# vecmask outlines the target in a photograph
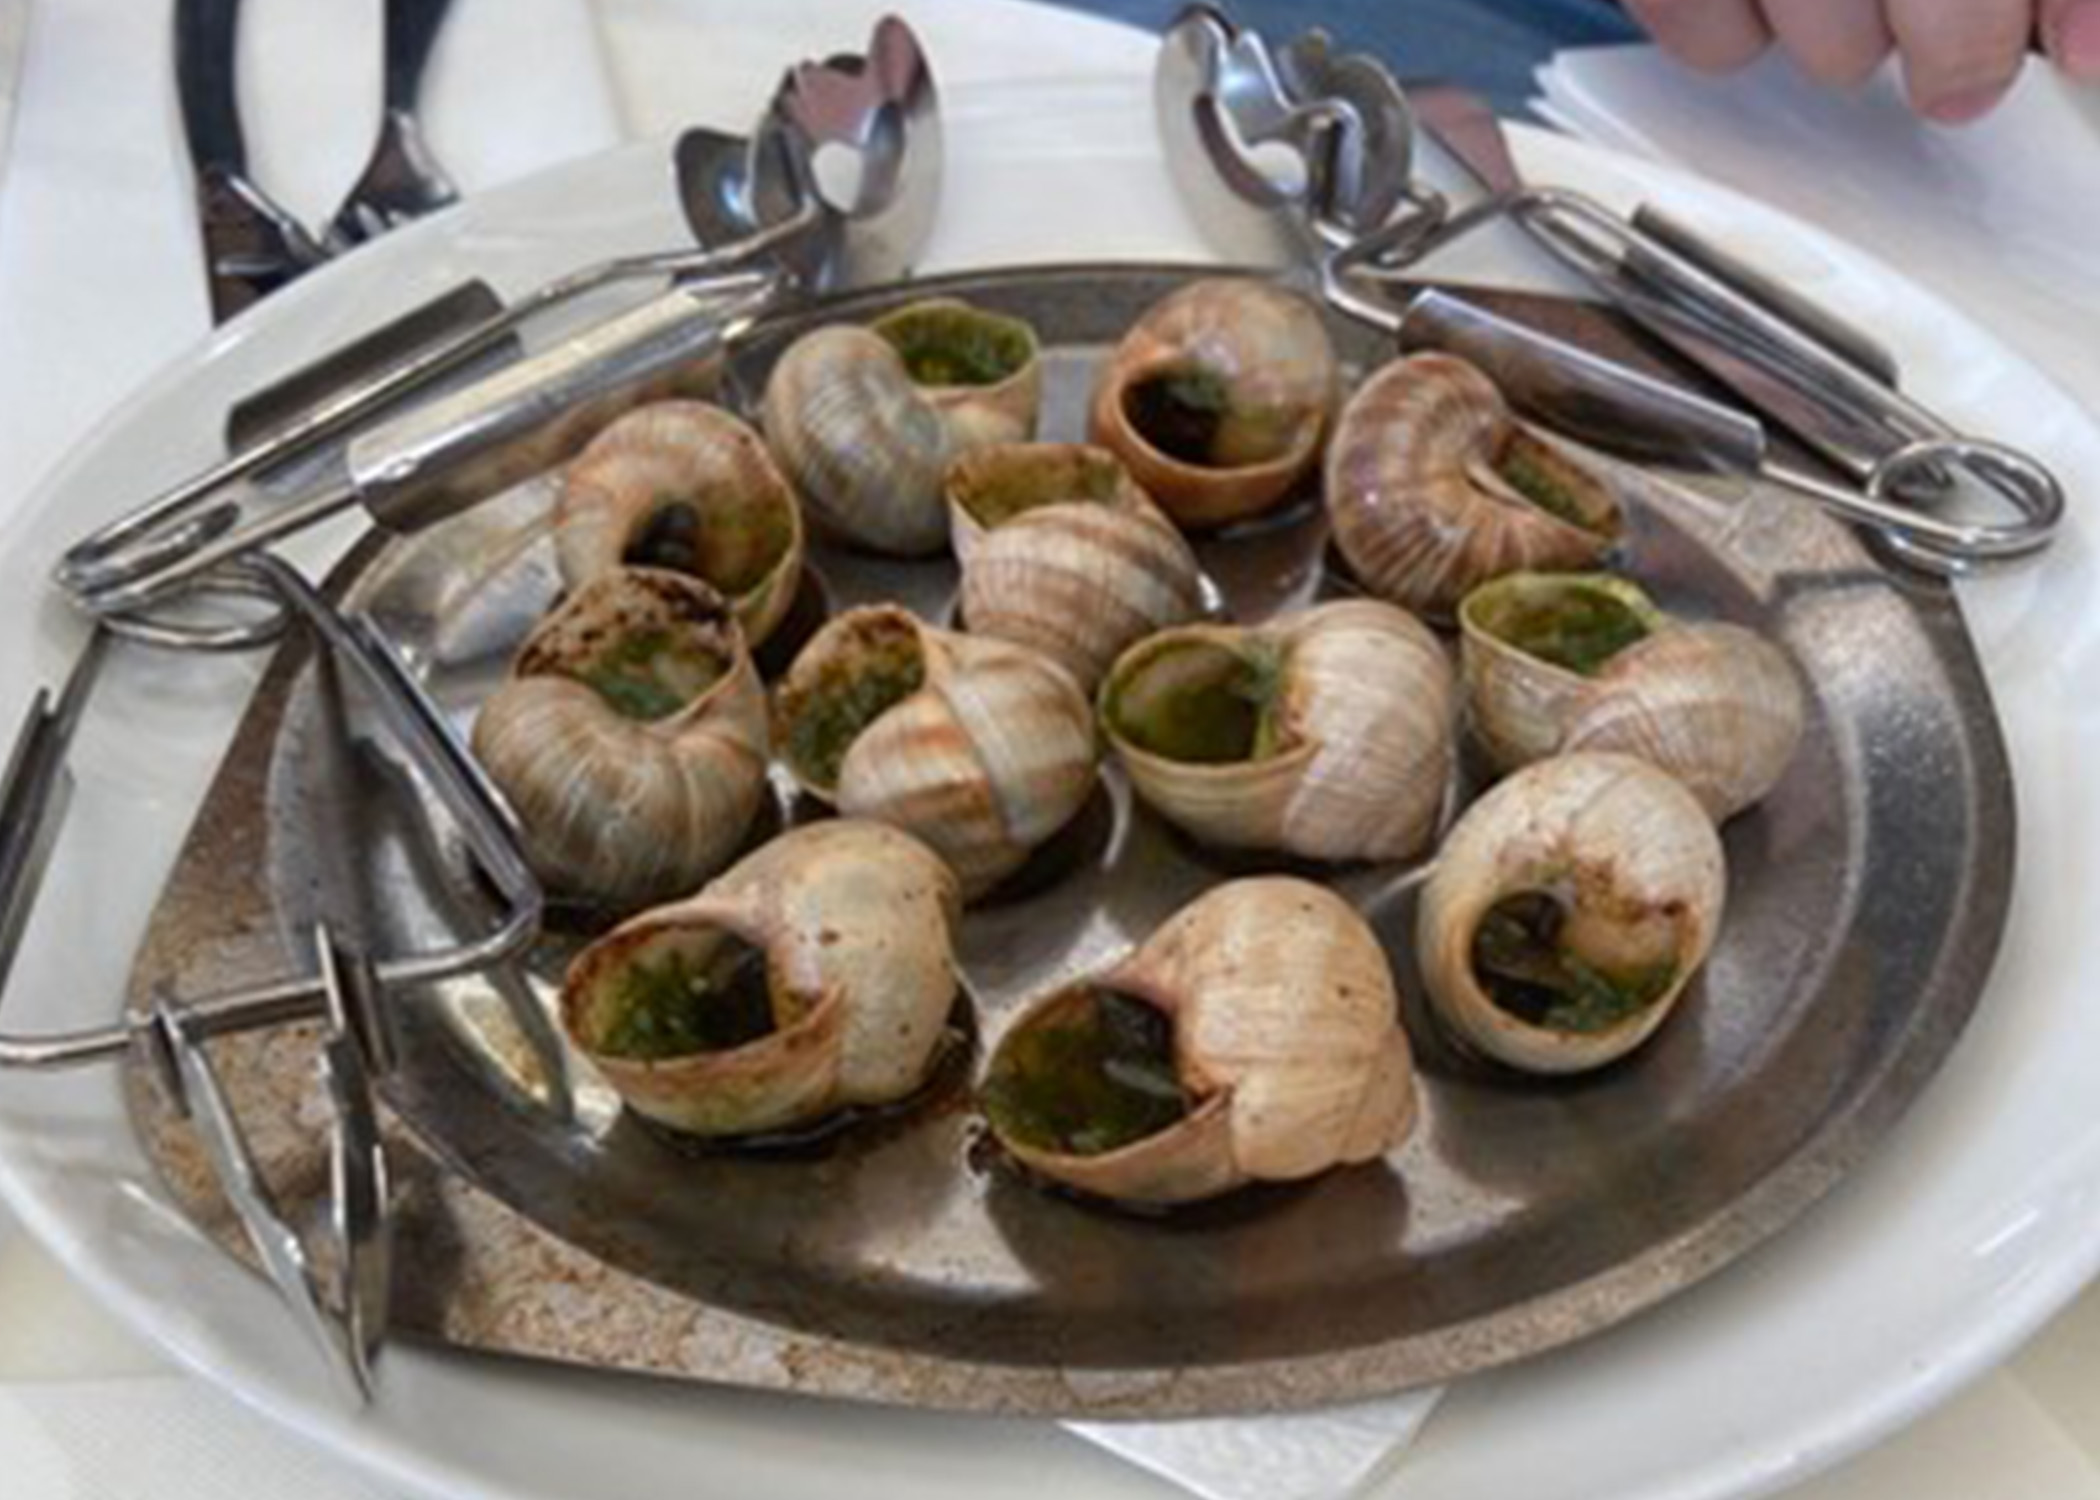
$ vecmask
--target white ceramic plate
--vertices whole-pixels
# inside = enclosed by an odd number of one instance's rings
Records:
[[[1990,1364],[2074,1293],[2100,1260],[2100,1018],[2083,976],[2100,970],[2100,929],[2090,922],[2100,811],[2087,769],[2100,749],[2100,629],[2091,528],[2080,521],[2045,566],[1974,591],[1978,632],[1999,693],[2022,796],[2020,886],[2004,957],[1972,1031],[1915,1113],[1856,1178],[1777,1243],[1665,1308],[1574,1349],[1465,1385],[1391,1481],[1412,1500],[1527,1495],[1651,1500],[1742,1495],[1791,1481],[1888,1431]],[[971,1497],[1050,1486],[1101,1496],[1157,1494],[1154,1483],[1045,1426],[884,1412],[409,1350],[391,1353],[377,1407],[349,1412],[268,1294],[178,1219],[131,1139],[111,1073],[0,1081],[0,1184],[23,1218],[111,1307],[195,1370],[407,1491],[454,1496],[719,1495]],[[211,455],[223,406],[287,366],[475,269],[509,290],[601,253],[674,241],[662,149],[638,148],[538,179],[396,236],[302,283],[182,360],[128,403],[19,514],[0,548],[0,703],[63,671],[79,633],[39,582],[63,542]],[[80,750],[76,808],[5,1018],[10,1029],[89,1024],[108,1017],[158,885],[232,723],[254,665],[129,656],[110,677]],[[1000,260],[1197,253],[1152,153],[1135,40],[1132,73],[1108,84],[951,94],[951,117],[976,121],[953,137],[952,212],[930,261],[942,268]],[[2033,445],[2083,494],[2100,487],[2100,432],[2055,388],[1966,320],[1880,265],[1743,201],[1542,136],[1524,138],[1533,173],[1607,194],[1650,194],[1870,323],[1901,353],[1913,387],[1970,427]]]

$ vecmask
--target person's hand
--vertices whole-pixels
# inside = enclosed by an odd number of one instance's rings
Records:
[[[1695,67],[1722,72],[1746,65],[1776,40],[1815,78],[1835,86],[1849,86],[1865,78],[1892,51],[1901,55],[1911,103],[1921,113],[1944,123],[1962,123],[1986,113],[2008,89],[2034,36],[2074,76],[2100,80],[2100,0],[1625,0],[1628,7],[1666,50]]]

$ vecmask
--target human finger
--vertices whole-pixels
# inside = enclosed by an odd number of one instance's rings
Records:
[[[1815,80],[1835,86],[1848,87],[1862,81],[1891,51],[1895,41],[1884,14],[1881,0],[1762,0],[1765,19],[1783,47]]]
[[[2043,0],[2042,35],[2047,52],[2071,75],[2083,81],[2100,81],[2100,0]]]
[[[1772,36],[1754,0],[1626,0],[1629,9],[1667,52],[1694,67],[1706,71],[1728,71],[1746,65],[1767,48]]]
[[[2035,0],[1887,0],[1887,21],[1903,59],[1907,90],[1917,111],[1943,123],[1962,123],[1980,116],[2000,100],[2016,76],[2036,19]]]

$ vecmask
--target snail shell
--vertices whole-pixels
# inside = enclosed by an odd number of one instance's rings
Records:
[[[506,682],[485,703],[473,727],[475,753],[518,817],[531,865],[549,885],[600,903],[624,905],[688,892],[727,863],[741,843],[764,797],[768,742],[765,695],[725,601],[695,579],[659,570],[621,568],[597,576],[546,617],[524,642]]]
[[[1404,1142],[1418,1113],[1413,1064],[1386,955],[1363,918],[1332,892],[1303,880],[1268,876],[1217,886],[1170,919],[1126,962],[1092,983],[1054,993],[1028,1008],[1001,1039],[981,1096],[992,1127],[1007,1151],[1038,1175],[1104,1198],[1140,1204],[1174,1204],[1210,1197],[1251,1181],[1291,1181],[1380,1156]],[[1091,1050],[1103,1073],[1073,1061]]]
[[[1571,571],[1597,567],[1623,530],[1622,506],[1602,477],[1514,421],[1498,389],[1474,366],[1446,354],[1418,354],[1384,366],[1355,394],[1342,414],[1326,459],[1326,501],[1337,546],[1357,577],[1375,594],[1435,619],[1447,620],[1467,593],[1488,580],[1516,571]]]
[[[1418,854],[1433,837],[1452,776],[1459,699],[1454,673],[1436,638],[1410,614],[1375,600],[1329,603],[1253,628],[1201,624],[1162,632],[1132,647],[1112,668],[1101,695],[1103,725],[1139,796],[1171,822],[1207,845],[1283,852],[1323,860],[1394,860]]]
[[[1789,766],[1804,729],[1807,698],[1785,652],[1748,629],[1724,623],[1679,623],[1662,614],[1632,582],[1600,575],[1512,575],[1473,592],[1461,607],[1462,667],[1474,731],[1497,765],[1507,770],[1568,750],[1619,751],[1651,761],[1687,785],[1718,823],[1764,798]]]
[[[572,589],[620,566],[659,567],[695,575],[731,601],[749,647],[761,645],[793,602],[805,550],[800,507],[755,430],[719,408],[693,401],[666,401],[635,409],[605,428],[565,470],[554,513],[555,541],[563,580]]]
[[[1034,443],[982,447],[958,458],[947,475],[952,538],[961,567],[960,611],[968,630],[1036,649],[1061,665],[1089,692],[1124,648],[1153,631],[1199,617],[1204,601],[1202,573],[1185,540],[1148,500],[1111,453],[1085,445]]]
[[[1186,527],[1213,527],[1260,513],[1284,500],[1314,467],[1342,396],[1339,364],[1321,316],[1309,300],[1260,279],[1220,277],[1193,282],[1157,303],[1128,331],[1097,380],[1090,413],[1090,438],[1115,452],[1143,488],[1172,519]]]
[[[1634,1050],[1661,1026],[1709,952],[1721,922],[1726,880],[1722,849],[1713,823],[1689,790],[1647,762],[1622,755],[1580,754],[1538,762],[1497,785],[1467,810],[1445,841],[1418,907],[1417,949],[1432,1011],[1456,1036],[1479,1052],[1526,1072],[1560,1075],[1600,1067]]]
[[[1040,366],[1036,337],[1027,324],[947,299],[918,302],[887,315],[868,327],[836,326],[817,329],[794,342],[774,367],[763,398],[763,425],[773,453],[818,522],[844,540],[888,554],[917,555],[940,549],[948,538],[942,483],[953,457],[986,443],[1023,441],[1033,436],[1040,402]]]
[[[783,757],[802,788],[849,816],[880,820],[911,832],[948,861],[969,900],[986,892],[1075,816],[1095,782],[1095,751],[1090,704],[1065,672],[1045,657],[1010,643],[931,628],[897,606],[850,609],[813,636],[777,688],[773,718]]]
[[[560,1010],[566,1031],[633,1110],[673,1129],[710,1136],[776,1131],[811,1123],[841,1108],[891,1103],[916,1091],[933,1067],[957,989],[951,948],[958,901],[951,873],[923,844],[880,824],[831,820],[788,832],[744,859],[694,897],[638,915],[583,951],[565,976]],[[715,1002],[711,1016],[695,1006],[701,999]]]

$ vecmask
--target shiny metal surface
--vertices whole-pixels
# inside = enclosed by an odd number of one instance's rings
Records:
[[[972,1047],[911,1106],[790,1149],[696,1152],[634,1125],[583,1065],[559,1100],[519,1001],[542,1007],[590,919],[557,912],[542,945],[500,984],[469,978],[399,991],[400,1063],[387,1097],[418,1152],[399,1254],[419,1269],[404,1328],[479,1348],[709,1380],[920,1405],[1103,1417],[1278,1409],[1366,1397],[1519,1358],[1608,1326],[1707,1275],[1787,1224],[1843,1175],[1923,1088],[1969,1018],[1996,951],[2012,882],[2012,789],[1988,694],[1949,594],[1878,570],[1846,529],[1776,491],[1739,497],[1627,479],[1637,497],[1624,563],[1668,608],[1753,623],[1785,646],[1811,687],[1811,720],[1799,757],[1768,803],[1727,827],[1731,906],[1717,950],[1687,1003],[1652,1046],[1622,1065],[1574,1083],[1525,1081],[1463,1057],[1431,1029],[1408,951],[1416,866],[1318,872],[1368,913],[1393,958],[1423,1078],[1424,1120],[1412,1141],[1385,1161],[1163,1219],[1134,1217],[1042,1193],[988,1159],[967,1105],[968,1076],[1025,996],[1120,953],[1201,889],[1263,864],[1202,851],[1133,806],[1113,771],[1076,825],[963,925],[961,956],[973,1006]],[[176,959],[233,966],[297,940],[313,921],[315,851],[300,842],[322,721],[310,674],[291,660],[263,688],[156,918],[139,984]],[[556,585],[542,482],[348,565],[346,603],[372,614],[456,726],[465,726]],[[1191,271],[1139,267],[1033,271],[946,280],[851,300],[818,316],[866,318],[908,296],[955,292],[1037,323],[1047,343],[1046,436],[1077,436],[1094,367],[1132,320]],[[1302,503],[1277,519],[1202,543],[1201,559],[1235,615],[1253,620],[1350,586],[1330,558],[1318,508]],[[368,819],[379,955],[452,931],[459,894],[438,876],[415,788],[373,783]],[[938,619],[953,607],[951,566],[818,553],[797,628],[761,664],[773,672],[825,610],[892,597]],[[254,1052],[241,1073],[251,1108],[279,1113],[287,1180],[309,1169],[296,1124],[307,1083],[296,1056]],[[1588,308],[1503,296],[1490,305],[1624,359],[1625,333]],[[730,397],[752,399],[792,320],[731,363]],[[1335,337],[1358,369],[1388,357],[1386,341],[1337,319]],[[183,1153],[142,1111],[141,1128],[178,1185]],[[221,851],[260,836],[265,858],[233,869]],[[782,792],[780,821],[813,815]]]
[[[1351,241],[1381,229],[1412,192],[1414,125],[1406,97],[1382,63],[1365,54],[1336,54],[1324,32],[1307,32],[1279,49],[1208,4],[1187,5],[1163,36],[1154,76],[1154,114],[1176,186],[1219,251],[1253,263],[1291,259],[1319,240]]]
[[[393,507],[428,517],[433,494],[466,504],[478,475],[504,476],[514,465],[553,461],[558,444],[535,429],[571,430],[589,414],[555,409],[564,393],[592,403],[631,372],[637,347],[664,348],[666,340],[636,335],[637,322],[690,306],[722,320],[716,336],[733,331],[747,314],[825,289],[901,277],[919,252],[939,204],[942,158],[937,96],[927,61],[908,25],[888,17],[876,27],[865,55],[843,55],[789,69],[740,159],[733,138],[693,131],[673,150],[684,203],[702,240],[701,247],[613,259],[556,279],[487,318],[401,352],[401,360],[331,393],[226,460],[187,478],[67,549],[53,579],[89,614],[134,616],[169,596],[208,592],[228,562],[293,535],[360,501],[371,482],[381,497],[414,492],[419,502]],[[300,463],[509,338],[534,318],[603,289],[640,286],[656,299],[540,358],[446,398],[452,430],[439,432],[412,414],[388,435],[364,434],[385,456],[345,475],[327,472],[289,502],[259,504],[265,472]],[[833,202],[816,157],[827,146],[852,153],[860,174],[847,201]],[[586,370],[578,359],[593,350],[611,360],[606,370]],[[150,628],[173,639],[184,626],[156,617]],[[403,467],[411,454],[428,459],[429,472],[417,476]]]
[[[1767,435],[1755,419],[1662,380],[1500,316],[1462,295],[1430,290],[1411,298],[1396,320],[1393,331],[1403,351],[1436,350],[1462,357],[1486,373],[1518,411],[1562,434],[1636,460],[1677,468],[1755,473],[1767,458]]]
[[[1902,499],[1907,484],[1927,482],[1950,462],[1998,483],[2006,494],[2046,497],[2054,482],[2022,454],[2001,445],[1953,438],[1923,440],[1892,451],[1870,471],[1864,487],[1851,487],[1774,459],[1764,425],[1737,411],[1503,318],[1457,296],[1430,290],[1413,298],[1394,324],[1402,348],[1436,348],[1468,359],[1488,371],[1519,411],[1554,430],[1626,457],[1672,469],[1756,475],[1872,532],[1916,567],[1935,572],[1960,572],[1978,563],[2027,555],[2048,543],[2061,510],[2021,508],[2018,519],[1972,521],[1920,511]]]
[[[325,790],[306,807],[317,819],[302,834],[322,852],[315,890],[327,892],[311,926],[360,925],[359,915],[375,908],[352,871],[361,868],[343,838],[359,826],[355,809],[340,807],[344,726],[335,674],[355,684],[369,719],[424,793],[426,813],[455,840],[450,879],[476,879],[482,898],[432,946],[392,954],[375,969],[375,982],[389,986],[424,984],[499,965],[517,957],[540,932],[542,893],[522,855],[508,810],[388,638],[363,617],[345,617],[288,564],[264,555],[246,564],[245,582],[270,588],[326,658],[326,735],[314,745],[307,771]],[[34,1070],[72,1067],[124,1057],[143,1039],[165,1030],[164,1007],[175,1007],[184,1036],[217,1037],[327,1016],[332,1001],[327,980],[302,947],[293,975],[259,979],[255,968],[238,968],[218,983],[191,972],[156,986],[151,1005],[105,1027],[41,1036],[0,1033],[0,1067]],[[0,788],[0,940],[0,979],[4,979],[42,881],[68,787],[64,760],[114,632],[99,629],[91,638],[55,705],[43,694],[32,704]]]
[[[325,259],[327,252],[250,178],[237,98],[235,66],[240,0],[177,0],[175,7],[175,67],[178,99],[190,154],[214,323],[223,322]]]
[[[370,158],[326,229],[326,241],[331,252],[339,252],[458,200],[458,191],[436,161],[424,137],[418,113],[422,77],[450,8],[451,0],[386,0],[383,16],[384,90],[380,127]]]
[[[2034,457],[2008,443],[1965,436],[1895,386],[1893,361],[1868,335],[1783,289],[1724,253],[1713,257],[1706,241],[1687,227],[1653,215],[1625,218],[1581,194],[1522,183],[1493,113],[1452,90],[1426,89],[1414,99],[1425,126],[1493,196],[1407,243],[1403,264],[1499,216],[1517,223],[1564,263],[1587,277],[1617,309],[1864,487],[1864,494],[1840,490],[1805,474],[1785,476],[1823,503],[1880,532],[1885,552],[1920,570],[1951,575],[2034,555],[2051,543],[2067,503],[2058,479]]]

